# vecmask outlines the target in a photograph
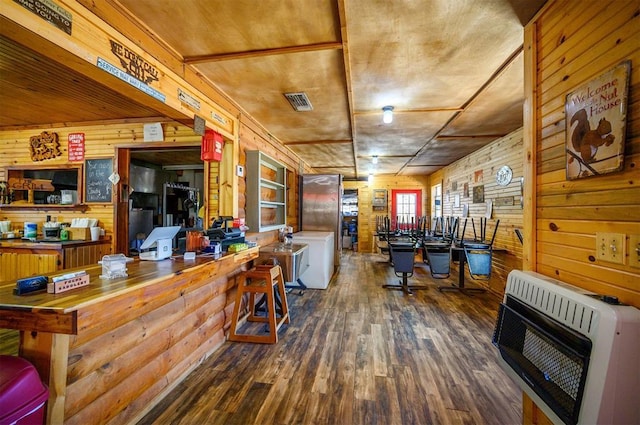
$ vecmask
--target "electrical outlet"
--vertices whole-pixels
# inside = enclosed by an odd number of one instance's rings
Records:
[[[629,235],[629,266],[634,267],[640,268],[640,235]]]
[[[621,264],[624,264],[626,243],[625,238],[625,234],[613,233],[596,233],[596,253],[597,259],[604,261]]]

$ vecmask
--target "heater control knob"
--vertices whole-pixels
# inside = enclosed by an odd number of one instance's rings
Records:
[[[608,304],[616,305],[619,304],[619,301],[617,297],[615,296],[608,295],[604,295],[602,298],[602,301]]]

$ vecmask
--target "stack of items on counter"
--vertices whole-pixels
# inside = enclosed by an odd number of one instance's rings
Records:
[[[98,220],[91,218],[73,218],[70,225],[67,229],[69,240],[99,240],[100,235],[102,234],[102,230],[98,226]]]
[[[15,232],[13,232],[11,225],[11,221],[0,221],[0,238],[5,239],[11,239],[15,237]]]
[[[55,294],[64,292],[73,289],[89,285],[89,275],[84,271],[74,272],[52,277],[50,282],[46,276],[35,276],[26,278],[18,279],[16,285],[13,291],[15,295],[24,295],[45,290],[49,293]]]
[[[43,234],[44,238],[59,238],[60,236],[60,223],[56,221],[49,221],[49,218],[43,225]]]

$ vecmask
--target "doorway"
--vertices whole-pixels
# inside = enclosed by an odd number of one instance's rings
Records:
[[[185,230],[198,228],[202,230],[205,226],[203,209],[207,196],[209,173],[200,157],[200,146],[186,144],[178,147],[174,146],[169,147],[156,145],[142,148],[138,147],[117,148],[118,172],[121,178],[121,183],[118,188],[115,223],[116,231],[116,250],[129,255],[136,251],[142,241],[154,227],[163,226],[180,225]]]
[[[358,251],[358,189],[346,189],[343,194],[342,203],[342,245],[343,249]]]
[[[395,220],[395,228],[401,230],[408,230],[413,228],[417,223],[418,218],[422,215],[422,190],[406,190],[392,189],[392,220]]]

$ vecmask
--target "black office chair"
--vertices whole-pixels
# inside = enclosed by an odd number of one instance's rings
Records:
[[[415,247],[413,243],[390,243],[389,246],[391,254],[395,275],[402,278],[399,284],[384,284],[382,288],[400,290],[409,295],[413,295],[412,290],[417,290],[428,289],[428,286],[420,285],[408,285],[408,278],[413,276],[414,263],[415,257]]]
[[[451,251],[451,243],[442,242],[438,243],[432,243],[425,245],[423,252],[426,256],[430,271],[432,277],[438,279],[444,279],[449,277],[450,273]]]

